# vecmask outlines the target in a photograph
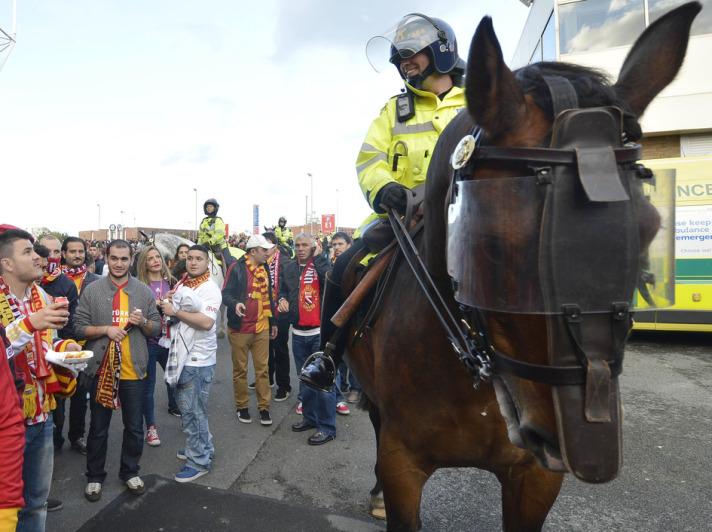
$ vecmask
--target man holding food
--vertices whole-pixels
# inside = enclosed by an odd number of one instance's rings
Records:
[[[21,394],[25,433],[22,471],[24,508],[18,512],[17,531],[44,531],[48,496],[53,472],[53,424],[51,411],[56,404],[56,398],[70,395],[76,387],[72,374],[62,368],[54,367],[47,358],[49,345],[56,351],[80,351],[81,347],[71,340],[61,340],[55,333],[69,322],[68,303],[52,303],[48,295],[34,281],[42,275],[39,255],[34,251],[31,234],[12,226],[2,225],[0,229],[0,322],[5,328],[10,347],[6,356],[12,361],[16,378],[22,380]]]

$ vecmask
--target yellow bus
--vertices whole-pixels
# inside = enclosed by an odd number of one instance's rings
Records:
[[[675,304],[667,308],[637,311],[635,315],[635,328],[642,330],[677,331],[712,331],[712,156],[649,160],[641,162],[653,171],[668,169],[675,169],[675,227],[674,236],[675,258]]]

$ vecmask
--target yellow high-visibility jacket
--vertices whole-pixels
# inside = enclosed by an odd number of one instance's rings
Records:
[[[284,245],[289,245],[288,242],[291,238],[293,240],[294,236],[292,230],[286,226],[283,228],[278,225],[273,229],[278,240]]]
[[[441,102],[435,94],[409,87],[415,95],[414,102],[415,116],[404,123],[397,121],[396,114],[397,97],[392,97],[371,125],[357,158],[356,168],[362,192],[374,211],[381,211],[373,203],[379,191],[388,183],[397,182],[410,188],[424,183],[436,143],[440,135],[449,122],[465,107],[464,88],[454,86]],[[380,215],[374,213],[362,224],[362,228]]]
[[[223,221],[219,216],[211,217],[207,216],[201,221],[198,234],[198,244],[209,246],[218,245],[224,248],[228,246],[225,240],[225,225]]]

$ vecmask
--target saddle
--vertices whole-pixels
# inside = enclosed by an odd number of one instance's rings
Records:
[[[400,257],[394,231],[389,219],[382,218],[375,221],[363,231],[361,238],[368,246],[353,257],[345,269],[341,286],[344,303],[330,320],[339,327],[345,326],[353,315],[358,312],[358,328],[353,344],[357,342],[365,329],[373,324],[378,317],[391,283],[391,273],[394,271]],[[423,228],[423,204],[425,187],[421,185],[411,190],[413,195],[409,197],[403,222],[409,229],[412,238]],[[376,253],[364,267],[363,260]]]

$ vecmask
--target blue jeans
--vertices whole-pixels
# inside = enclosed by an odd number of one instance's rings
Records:
[[[26,425],[24,452],[23,477],[24,488],[23,495],[25,502],[25,507],[19,511],[16,531],[39,532],[44,532],[46,517],[46,502],[50,491],[53,469],[53,421],[50,413],[47,421],[33,425]]]
[[[179,406],[182,415],[183,431],[186,436],[186,447],[187,465],[199,471],[209,471],[211,464],[210,456],[214,454],[214,449],[212,441],[212,436],[209,429],[207,406],[212,379],[213,381],[215,365],[202,367],[184,366],[176,388]]]
[[[361,388],[355,376],[347,367],[343,362],[339,369],[340,376],[339,380],[341,389],[346,389],[351,392],[356,391],[361,391]]]
[[[305,361],[310,355],[319,350],[319,335],[307,336],[301,336],[292,334],[292,349],[295,362],[296,371],[298,377]],[[335,388],[336,394],[336,403],[344,401],[344,397],[341,388],[342,373],[340,369],[337,375]],[[303,403],[303,388],[308,387],[299,380],[298,400]]]
[[[138,475],[139,463],[143,449],[143,407],[145,379],[135,380],[121,379],[119,387],[119,398],[124,429],[121,452],[119,476],[121,480],[126,481]],[[88,482],[94,482],[103,483],[107,475],[104,468],[107,454],[109,430],[113,409],[103,407],[95,401],[98,380],[98,376],[94,376],[90,401],[91,416],[90,427],[87,442],[87,474]]]
[[[154,410],[154,394],[157,377],[156,363],[160,364],[161,368],[165,371],[169,349],[148,342],[149,361],[147,369],[144,400],[143,415],[146,427],[156,424]],[[172,388],[166,384],[168,400],[168,409],[170,410],[178,408],[173,392]]]
[[[336,403],[344,402],[344,396],[342,392],[341,382],[342,380],[342,372],[340,368],[339,369],[336,376],[335,383]]]
[[[300,381],[298,398],[302,403],[304,420],[309,424],[315,426],[317,430],[332,436],[336,435],[335,423],[337,396],[336,390],[340,391],[337,385],[331,393],[315,390]],[[319,349],[319,334],[308,336],[300,336],[292,333],[292,347],[297,373],[299,373],[306,358]]]

